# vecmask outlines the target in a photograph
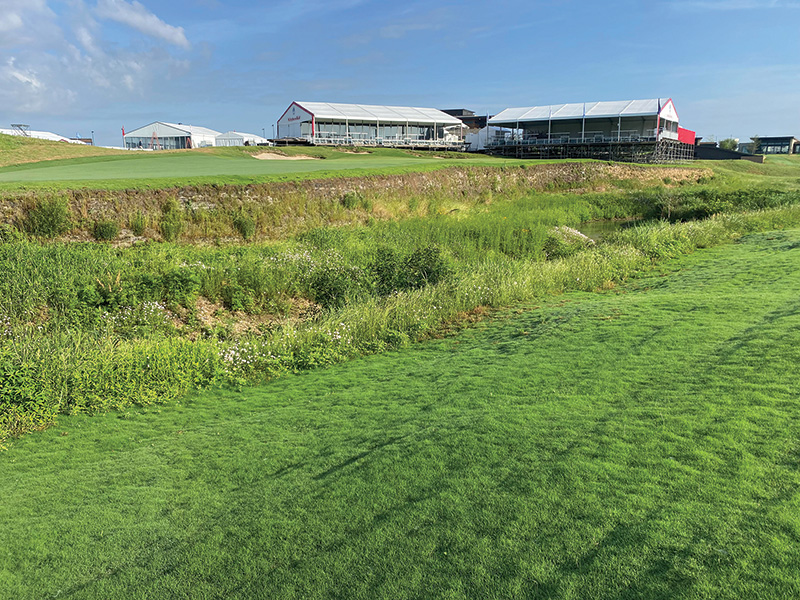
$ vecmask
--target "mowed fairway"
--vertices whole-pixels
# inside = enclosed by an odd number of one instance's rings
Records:
[[[256,181],[288,179],[301,179],[308,175],[316,177],[350,172],[357,176],[364,175],[364,170],[380,172],[403,169],[416,171],[452,165],[501,165],[515,162],[478,155],[456,159],[438,158],[422,154],[418,156],[395,150],[378,150],[369,155],[354,154],[328,149],[287,149],[294,157],[302,152],[323,155],[323,159],[285,160],[260,160],[238,149],[220,148],[209,151],[184,151],[159,153],[139,152],[110,156],[44,161],[0,168],[0,188],[14,188],[23,185],[48,183],[61,189],[67,181],[71,186],[104,187],[156,187],[171,183],[246,183]]]
[[[800,598],[800,269],[800,230],[750,236],[739,244],[698,252],[611,293],[567,295],[546,306],[523,308],[452,337],[235,392],[208,392],[178,405],[97,416],[62,418],[55,428],[17,440],[0,458],[0,598],[70,598]]]

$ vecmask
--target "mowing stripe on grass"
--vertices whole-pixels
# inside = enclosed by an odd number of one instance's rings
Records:
[[[98,416],[64,418],[55,429],[21,439],[0,458],[0,590],[15,598],[69,597],[342,598],[788,598],[800,596],[800,462],[800,389],[795,372],[800,359],[800,313],[798,309],[800,230],[747,237],[743,242],[684,257],[609,294],[566,294],[556,303],[517,311],[452,337],[279,380],[261,388],[203,394],[179,405]]]

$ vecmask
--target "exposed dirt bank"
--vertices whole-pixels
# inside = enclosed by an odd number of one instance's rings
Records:
[[[151,190],[72,190],[61,193],[68,201],[73,227],[63,240],[89,239],[94,222],[104,220],[115,220],[121,228],[120,239],[131,239],[131,225],[138,214],[147,224],[142,238],[160,239],[160,222],[163,206],[169,201],[177,202],[185,216],[181,239],[187,241],[234,241],[241,238],[235,223],[238,216],[246,215],[255,221],[255,239],[275,239],[324,225],[343,225],[377,219],[401,218],[416,214],[445,213],[479,203],[491,203],[500,199],[540,191],[583,193],[613,189],[633,190],[656,185],[671,186],[696,183],[714,176],[710,169],[690,167],[654,167],[622,164],[588,163],[529,164],[519,167],[450,167],[434,171],[381,176],[349,177],[242,185],[209,185]],[[14,192],[0,199],[0,222],[20,226],[29,210],[45,192]]]

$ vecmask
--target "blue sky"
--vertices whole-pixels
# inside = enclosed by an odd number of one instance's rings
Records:
[[[673,97],[682,125],[707,138],[800,134],[800,0],[517,0],[473,1],[270,0],[265,2],[214,0],[0,0],[0,128],[20,122],[62,134],[89,136],[93,129],[98,144],[119,144],[122,125],[129,130],[156,120],[190,123],[223,131],[234,130],[271,134],[272,126],[292,100],[462,108],[495,113],[507,107],[589,101]]]

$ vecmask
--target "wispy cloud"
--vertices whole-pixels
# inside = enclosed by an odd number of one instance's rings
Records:
[[[146,35],[163,40],[171,44],[184,48],[189,48],[190,44],[182,27],[178,27],[167,24],[136,0],[130,3],[123,0],[99,0],[97,7],[97,15],[101,18],[109,19],[126,25]]]
[[[85,114],[87,108],[107,106],[124,99],[136,98],[152,87],[152,82],[183,76],[190,67],[188,60],[173,56],[169,50],[172,46],[189,47],[182,29],[164,23],[135,2],[130,4],[121,0],[100,0],[99,5],[89,4],[83,0],[71,0],[65,3],[42,0],[0,0],[0,113],[7,116],[29,114],[68,115],[74,111]],[[126,47],[119,35],[110,40],[100,17],[113,11],[115,15],[102,18],[122,22],[136,29],[152,25],[147,33],[155,39],[152,45]]]

